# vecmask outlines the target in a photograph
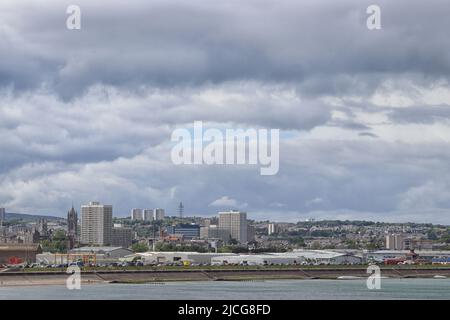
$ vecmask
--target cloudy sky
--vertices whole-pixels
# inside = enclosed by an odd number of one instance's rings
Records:
[[[338,1],[296,0],[163,0],[31,1],[1,0],[0,8],[0,205],[10,212],[35,213],[63,216],[73,201],[77,207],[92,200],[114,205],[114,215],[126,216],[132,207],[164,207],[168,214],[176,214],[176,205],[183,200],[186,214],[207,216],[228,208],[246,210],[250,218],[295,221],[310,217],[318,219],[356,219],[450,223],[450,38],[450,7],[447,0],[404,0],[388,1],[342,0]],[[177,166],[171,163],[171,134],[175,129],[192,126],[194,121],[203,121],[206,126],[225,128],[280,128],[281,134],[279,174],[261,177],[258,166]],[[366,9],[371,3],[381,6],[382,30],[368,30]],[[75,3],[82,9],[81,30],[68,30],[66,8]]]

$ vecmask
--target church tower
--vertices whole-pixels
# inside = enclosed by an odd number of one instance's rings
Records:
[[[77,238],[78,219],[78,215],[73,206],[72,204],[72,209],[68,212],[67,217],[67,232],[69,240],[69,246],[68,250],[74,248]]]

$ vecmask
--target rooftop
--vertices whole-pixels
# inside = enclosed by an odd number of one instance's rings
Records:
[[[100,246],[102,247],[85,247],[75,248],[70,251],[73,252],[98,252],[102,251],[105,252],[109,252],[121,249],[132,251],[126,248],[120,247],[104,246]]]

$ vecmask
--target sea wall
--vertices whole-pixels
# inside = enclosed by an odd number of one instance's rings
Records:
[[[82,272],[82,283],[134,283],[157,282],[180,281],[228,281],[251,280],[278,279],[336,279],[340,277],[358,277],[365,278],[369,276],[364,268],[354,268],[344,269],[340,268],[292,269],[281,268],[277,269],[269,268],[271,269],[248,270],[240,269],[190,270],[140,270],[92,271]],[[65,284],[68,275],[64,272],[4,272],[0,274],[0,286],[37,285]],[[382,276],[392,278],[427,278],[437,276],[445,276],[450,278],[450,268],[390,268],[388,269],[382,269]]]

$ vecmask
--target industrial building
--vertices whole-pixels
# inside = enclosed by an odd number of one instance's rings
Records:
[[[129,249],[121,247],[114,247],[106,246],[104,247],[84,247],[76,248],[70,251],[69,253],[91,253],[99,255],[103,255],[106,258],[117,259],[133,253],[133,251]]]
[[[249,255],[223,256],[216,257],[212,259],[212,264],[219,265],[233,264],[246,265],[280,265],[303,264],[326,265],[351,264],[358,264],[362,263],[362,258],[345,253],[317,250],[294,250],[293,252],[281,253],[273,253]]]
[[[266,254],[257,254],[253,255],[241,255],[225,256],[221,256],[215,257],[211,259],[211,264],[214,265],[289,265],[298,264],[304,261],[303,258],[296,255],[282,254],[284,255]]]
[[[154,252],[138,253],[134,255],[140,257],[144,264],[161,264],[183,262],[188,261],[193,264],[202,264],[225,265],[229,264],[244,265],[283,265],[306,264],[358,264],[362,263],[362,257],[355,256],[347,253],[334,252],[318,250],[299,250],[299,251],[280,253],[254,254],[213,253],[183,252]]]
[[[142,262],[146,265],[153,264],[178,263],[176,262],[189,262],[193,264],[211,264],[213,258],[220,256],[234,256],[237,254],[227,253],[229,254],[219,253],[209,253],[187,252],[147,252],[145,253],[137,253],[136,256],[140,257]]]
[[[384,262],[387,260],[393,260],[397,259],[399,260],[406,259],[407,255],[412,252],[409,250],[380,250],[367,253],[367,259],[370,261],[380,262]],[[425,263],[432,263],[434,258],[435,262],[440,259],[450,258],[450,251],[442,251],[420,250],[413,250],[419,260]]]
[[[295,249],[292,254],[295,254],[305,259],[306,264],[324,264],[329,265],[352,264],[359,264],[363,263],[363,257],[355,255],[345,252],[332,251],[320,250],[309,250]]]
[[[8,243],[10,244],[0,244],[0,264],[11,264],[32,263],[36,262],[36,255],[42,253],[41,245],[37,244],[14,244]]]
[[[85,263],[101,264],[114,263],[119,262],[121,258],[128,256],[134,252],[126,248],[120,247],[82,247],[70,250],[67,254],[61,254],[49,253],[49,252],[37,254],[36,258],[36,262],[44,264],[63,264],[77,261],[81,261]]]

